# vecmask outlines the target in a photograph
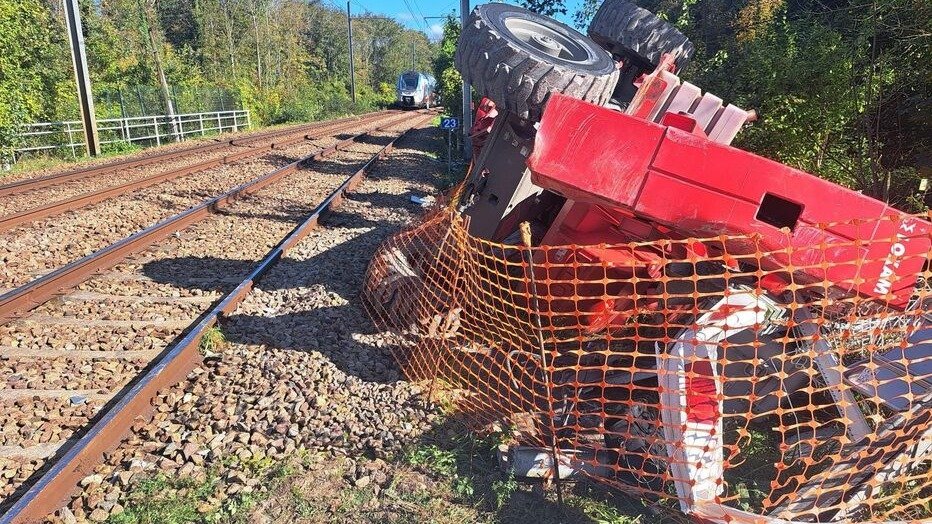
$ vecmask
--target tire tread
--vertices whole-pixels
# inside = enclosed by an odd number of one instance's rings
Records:
[[[495,101],[501,108],[515,113],[521,117],[537,121],[542,116],[543,108],[550,93],[556,91],[599,105],[609,101],[618,79],[618,68],[601,75],[583,73],[560,64],[551,63],[534,56],[511,42],[483,20],[475,9],[461,36],[454,60],[455,67],[469,79],[478,93]]]
[[[658,65],[663,54],[670,53],[676,57],[675,62],[679,71],[687,66],[694,52],[694,46],[689,39],[671,24],[650,12],[626,0],[605,0],[597,12],[589,26],[588,33],[591,38],[608,50],[617,54],[626,51],[636,55],[654,67]]]

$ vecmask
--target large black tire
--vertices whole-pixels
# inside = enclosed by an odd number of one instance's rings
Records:
[[[463,30],[455,56],[455,64],[460,73],[465,75],[479,93],[495,101],[499,108],[510,111],[521,117],[535,121],[540,119],[544,105],[550,93],[555,91],[600,105],[609,100],[617,82],[618,72],[613,58],[596,43],[566,25],[516,6],[496,3],[482,4],[474,10]]]
[[[636,57],[641,60],[643,69],[652,69],[657,67],[663,54],[670,53],[676,57],[675,61],[678,71],[686,67],[694,52],[694,47],[687,37],[673,26],[650,12],[626,0],[605,0],[595,15],[588,29],[589,36],[600,45],[614,55],[622,57]]]

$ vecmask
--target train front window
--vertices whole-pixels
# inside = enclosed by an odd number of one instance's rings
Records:
[[[401,75],[401,82],[406,90],[407,89],[412,90],[417,88],[419,79],[419,75],[406,73]]]

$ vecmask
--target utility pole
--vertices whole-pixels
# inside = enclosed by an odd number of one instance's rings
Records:
[[[472,148],[469,133],[472,127],[471,92],[471,87],[468,76],[463,73],[462,103],[463,101],[463,134],[464,138],[463,143],[463,156],[466,161],[470,160],[472,155]],[[461,24],[461,33],[465,30],[470,10],[469,4],[469,0],[460,0]]]
[[[355,78],[354,65],[353,37],[352,28],[352,19],[350,7],[350,1],[348,0],[347,3],[348,37],[349,57],[349,63],[350,85],[352,101],[355,105],[356,101]]]
[[[92,157],[100,155],[100,148],[91,83],[88,72],[78,0],[63,0],[70,45],[72,56],[79,103],[81,111],[82,122],[84,131],[87,154]]]
[[[182,137],[175,114],[174,106],[164,70],[161,55],[156,36],[156,28],[150,15],[150,4],[145,0],[138,3],[143,15],[146,24],[149,43],[153,54],[153,59],[168,117],[170,121],[173,133],[177,141],[181,141]]]
[[[412,56],[412,70],[416,70],[416,38],[412,32],[411,52]]]

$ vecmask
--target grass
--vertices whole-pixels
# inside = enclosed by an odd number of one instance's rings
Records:
[[[420,467],[439,477],[448,479],[453,494],[457,500],[468,500],[476,494],[471,478],[462,476],[458,472],[458,454],[454,451],[441,449],[435,445],[431,444],[423,446],[418,446],[411,449],[406,453],[405,462],[410,465]]]
[[[725,472],[725,479],[728,486],[726,495],[733,498],[733,505],[740,509],[759,514],[763,508],[763,502],[767,497],[771,489],[770,482],[776,478],[776,463],[783,458],[779,450],[779,443],[772,432],[752,428],[748,428],[747,437],[736,444],[740,452],[740,464],[735,461],[739,457],[734,457],[728,462],[736,462],[728,466]]]
[[[557,504],[555,490],[542,484],[522,482],[511,472],[501,472],[495,452],[500,444],[512,441],[512,428],[504,428],[480,439],[449,420],[387,462],[361,456],[354,457],[355,466],[345,457],[319,453],[299,452],[286,462],[265,458],[238,459],[234,456],[226,457],[202,480],[169,478],[161,474],[136,483],[127,496],[124,513],[110,517],[110,524],[292,522],[314,523],[321,522],[422,524],[509,523],[560,524],[565,523],[634,524],[686,523],[685,517],[663,511],[657,506],[610,490],[602,486],[583,481],[565,483],[563,507]],[[248,477],[261,480],[255,491],[224,497],[224,470],[246,471]],[[374,479],[366,484],[356,481],[362,468]],[[376,474],[386,475],[376,482]]]
[[[468,165],[463,159],[458,149],[458,145],[455,141],[452,150],[452,166],[448,174],[446,164],[443,169],[434,181],[434,184],[440,191],[445,192],[449,190],[464,179]],[[431,143],[426,150],[434,159],[447,164],[448,148],[447,142],[449,135],[448,131],[438,129],[441,118],[448,115],[435,116],[431,124],[435,126],[436,132],[432,134]],[[455,130],[453,135],[461,137],[462,129]]]
[[[513,471],[503,472],[499,467],[496,455],[499,445],[513,440],[511,428],[497,431],[483,438],[449,426],[434,432],[423,441],[408,449],[402,458],[403,463],[425,473],[447,493],[449,499],[475,510],[478,522],[507,522],[548,523],[577,522],[619,524],[652,524],[664,522],[686,522],[685,517],[664,512],[660,507],[601,487],[584,480],[564,483],[564,507],[557,505],[555,490],[539,483],[520,482]]]
[[[43,155],[44,156],[28,157],[20,160],[16,163],[12,165],[12,167],[6,174],[44,170],[86,159],[82,157],[77,160],[70,160],[62,158],[51,157]],[[3,176],[4,172],[0,170],[0,176]]]
[[[638,504],[628,501],[618,505],[618,501],[610,502],[609,494],[598,490],[594,488],[590,488],[567,498],[566,503],[579,511],[593,522],[600,524],[645,524],[653,518],[645,509]],[[662,521],[652,520],[656,522]]]
[[[255,505],[266,497],[257,492],[240,492],[228,497],[222,497],[220,492],[226,488],[221,481],[220,471],[231,468],[246,472],[253,478],[261,478],[263,486],[274,487],[295,474],[296,466],[292,463],[285,463],[266,458],[251,458],[243,461],[233,456],[222,462],[222,466],[214,469],[203,479],[169,477],[161,473],[135,483],[126,496],[124,512],[112,516],[106,521],[110,524],[177,524],[193,522],[212,523],[248,522],[248,515]]]
[[[224,349],[227,344],[227,340],[221,328],[217,326],[214,326],[207,329],[202,335],[199,344],[200,351],[205,357],[214,355]]]
[[[199,481],[188,479],[169,478],[162,473],[137,483],[127,498],[124,512],[110,517],[107,522],[111,524],[181,524],[194,521],[202,521],[216,511],[204,505],[215,491],[218,480],[216,476],[208,476],[207,480]]]
[[[507,503],[515,492],[518,491],[519,487],[515,473],[513,469],[505,473],[505,479],[493,481],[491,485],[491,490],[495,498],[495,508],[500,509]]]
[[[304,462],[304,469],[287,478],[259,505],[243,521],[310,522],[384,522],[421,524],[427,522],[459,524],[479,521],[476,511],[469,506],[452,502],[453,495],[442,485],[430,482],[429,478],[411,468],[397,464],[380,466],[379,470],[392,476],[383,489],[376,484],[358,485],[348,474],[348,462],[346,458],[314,455]],[[369,460],[357,456],[356,463],[365,464]],[[423,459],[430,460],[431,454],[425,454]]]
[[[41,155],[29,155],[18,160],[6,174],[27,172],[45,170],[77,163],[86,161],[90,158],[82,155],[75,158],[68,156],[54,156],[43,154]],[[126,142],[117,142],[112,144],[106,144],[102,146],[102,153],[96,158],[101,159],[105,159],[135,153],[144,149],[143,147]],[[5,173],[0,170],[0,177],[2,177]]]
[[[912,470],[905,474],[900,474],[899,478],[882,486],[873,503],[869,505],[871,520],[885,520],[928,522],[932,521],[932,488],[927,481],[932,465],[932,461],[925,461],[922,465],[914,465]]]
[[[262,513],[279,522],[331,522],[420,524],[427,523],[445,524],[484,523],[545,523],[582,522],[602,524],[648,524],[679,521],[674,518],[652,514],[642,504],[587,484],[577,483],[565,498],[566,505],[562,511],[554,504],[552,492],[543,498],[538,489],[518,483],[512,474],[490,483],[494,506],[485,506],[484,493],[458,491],[456,478],[440,481],[402,464],[392,466],[393,478],[386,488],[377,493],[373,486],[355,487],[343,481],[343,462],[329,459],[317,472],[308,475],[292,470],[278,481],[269,482],[272,494],[240,493],[221,502],[216,501],[219,476],[213,475],[202,481],[169,478],[161,475],[139,482],[129,494],[124,512],[107,519],[109,524],[241,523],[263,521],[256,513]],[[436,472],[450,472],[451,455],[435,448],[427,448],[407,457]],[[456,456],[457,461],[466,457]]]
[[[431,399],[439,408],[442,415],[447,417],[455,414],[457,410],[457,399],[459,392],[455,386],[442,377],[436,377],[434,380]]]

